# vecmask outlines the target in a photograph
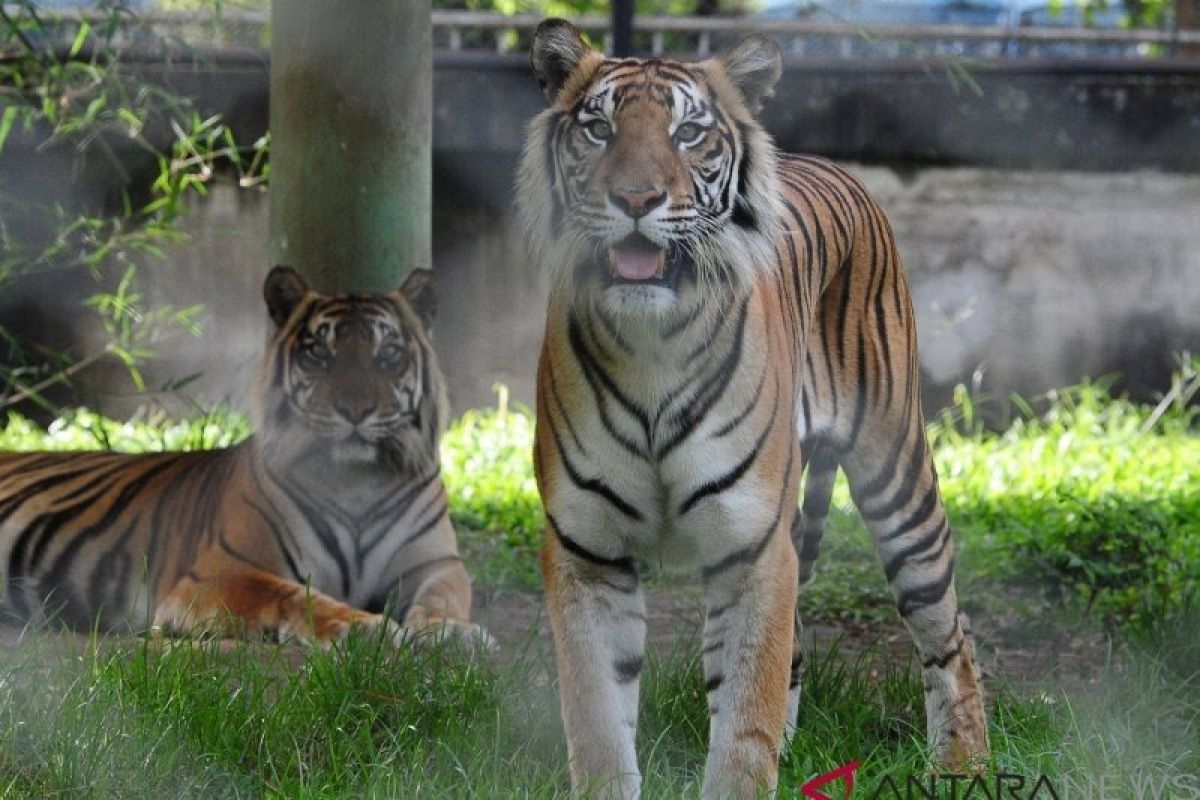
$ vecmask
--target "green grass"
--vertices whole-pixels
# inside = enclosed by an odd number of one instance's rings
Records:
[[[80,647],[74,657],[64,657],[62,641],[36,640],[6,651],[0,666],[0,797],[566,797],[565,749],[548,655],[540,648],[523,649],[509,661],[473,661],[453,651],[395,652],[377,638],[358,637],[328,651],[303,652],[278,644],[182,642],[166,647],[156,641],[124,640]],[[1189,682],[1149,648],[1108,668],[1099,694],[1079,700],[1055,691],[1021,697],[1001,687],[990,712],[994,770],[1028,776],[1047,775],[1058,786],[1093,787],[1099,775],[1109,776],[1109,797],[1131,797],[1133,780],[1185,780],[1200,769],[1196,675]],[[782,796],[793,796],[807,779],[857,759],[859,784],[868,788],[931,773],[923,741],[921,685],[913,664],[889,660],[870,650],[851,660],[831,652],[817,655],[805,675],[799,729],[781,761]],[[693,649],[650,658],[643,684],[639,748],[649,797],[695,796],[702,773],[706,734],[703,678]],[[1114,781],[1131,788],[1114,793]]]
[[[378,639],[356,638],[333,650],[303,653],[278,645],[240,643],[226,648],[219,642],[184,642],[165,648],[159,642],[123,642],[88,650],[76,659],[59,659],[32,684],[26,678],[39,660],[35,646],[8,659],[2,708],[7,718],[1,747],[0,786],[3,796],[186,797],[404,797],[491,796],[516,786],[514,768],[519,765],[519,780],[552,788],[560,783],[563,755],[555,751],[560,735],[543,742],[529,731],[555,730],[551,704],[536,699],[538,689],[517,683],[517,670],[472,663],[447,652],[394,652]]]

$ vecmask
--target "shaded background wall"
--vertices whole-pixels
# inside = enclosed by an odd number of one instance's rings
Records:
[[[952,387],[982,368],[984,393],[1000,399],[1013,392],[1029,396],[1088,377],[1119,371],[1128,389],[1144,396],[1165,388],[1174,350],[1200,350],[1200,70],[1195,62],[993,64],[972,69],[973,85],[936,64],[790,64],[764,121],[783,149],[824,154],[847,163],[876,193],[892,220],[909,271],[919,323],[927,408],[944,405]],[[434,91],[434,262],[442,305],[435,336],[456,410],[493,403],[492,384],[506,382],[517,399],[529,403],[546,293],[546,281],[525,258],[514,218],[512,176],[525,124],[542,103],[523,56],[464,55],[438,57]],[[186,395],[203,404],[225,399],[242,406],[268,331],[259,290],[267,269],[267,196],[220,184],[188,213],[189,241],[173,249],[171,262],[143,271],[150,302],[204,303],[204,337],[160,343],[158,359],[146,370],[149,386],[203,371]],[[141,66],[228,119],[241,141],[252,141],[267,128],[267,67],[262,58],[225,55],[216,62]],[[20,281],[0,295],[0,323],[58,347],[83,344],[99,334],[80,320],[74,302],[92,289],[77,276],[45,273]],[[132,394],[121,368],[91,370],[83,381],[84,399],[112,413],[126,413],[146,398]],[[43,158],[30,187],[53,194]],[[9,146],[0,168],[21,169],[20,147]],[[126,167],[138,175],[137,154],[128,153]],[[103,171],[95,179],[103,202]]]

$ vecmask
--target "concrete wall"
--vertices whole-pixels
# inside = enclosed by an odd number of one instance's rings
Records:
[[[1001,171],[964,168],[920,170],[905,182],[885,168],[858,169],[889,213],[909,271],[918,321],[927,406],[941,406],[948,398],[947,391],[982,367],[985,391],[1002,400],[1015,391],[1027,397],[1091,376],[1119,372],[1127,389],[1146,397],[1167,387],[1175,350],[1200,351],[1200,177],[1138,172],[1123,174]]]
[[[891,217],[910,276],[918,322],[927,407],[936,408],[948,401],[950,389],[982,368],[984,392],[1001,400],[1013,391],[1028,396],[1104,373],[1122,372],[1130,389],[1147,395],[1166,386],[1173,350],[1200,351],[1200,176],[1008,171],[966,168],[929,168],[899,176],[889,168],[849,166],[868,183]],[[472,199],[466,183],[486,168],[467,159],[439,164],[435,210],[435,263],[442,304],[435,337],[456,409],[493,404],[493,383],[507,383],[516,399],[530,404],[546,294],[544,278],[525,260],[511,210]],[[230,399],[241,406],[267,332],[259,288],[266,271],[266,197],[223,187],[193,209],[189,217],[190,241],[176,249],[170,269],[149,273],[151,300],[204,303],[204,338],[181,337],[163,347],[164,356],[146,370],[152,386],[202,370],[204,377],[186,390],[199,403]],[[123,395],[120,371],[92,383],[100,404],[119,412],[141,400]],[[508,164],[491,165],[500,174]]]
[[[764,120],[783,148],[872,164],[854,168],[878,195],[893,221],[909,271],[919,320],[927,407],[944,405],[952,387],[982,368],[984,392],[1002,400],[1013,391],[1029,396],[1091,376],[1121,372],[1129,389],[1146,397],[1165,388],[1174,351],[1200,349],[1200,63],[1149,60],[1108,64],[1031,62],[984,64],[972,69],[978,93],[949,78],[936,64],[790,64]],[[513,171],[524,124],[543,105],[523,56],[439,56],[434,73],[434,262],[442,303],[435,336],[457,409],[492,404],[492,383],[507,383],[517,399],[529,402],[544,309],[545,281],[525,260],[512,215]],[[189,211],[190,241],[174,249],[171,261],[146,271],[150,302],[203,303],[205,336],[159,343],[161,357],[146,370],[150,387],[201,371],[205,376],[186,390],[197,403],[230,400],[241,406],[268,332],[259,289],[268,268],[266,196],[220,187]],[[222,113],[244,142],[259,137],[267,125],[267,61],[262,53],[239,61],[228,56],[193,64],[150,59],[146,76],[194,99],[202,113]],[[4,180],[27,187],[30,199],[98,208],[119,202],[119,188],[143,192],[154,166],[139,152],[120,152],[127,179],[123,187],[104,158],[84,164],[96,174],[72,182],[73,153],[37,153],[17,130],[0,158]],[[85,352],[98,338],[77,302],[95,288],[84,275],[45,272],[5,286],[0,296],[0,327],[53,348]],[[140,403],[120,368],[89,371],[77,384],[81,399],[119,414]]]

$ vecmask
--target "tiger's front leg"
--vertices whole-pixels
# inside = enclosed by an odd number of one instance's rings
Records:
[[[406,631],[387,617],[355,608],[303,585],[254,568],[244,566],[226,567],[212,573],[201,567],[182,577],[158,605],[154,619],[155,627],[178,633],[215,632],[240,636],[250,633],[270,632],[281,638],[294,636],[302,641],[322,646],[344,639],[352,628],[375,629],[383,626],[394,643],[400,644],[407,639]]]
[[[637,798],[641,782],[636,759],[635,743],[640,673],[643,666],[646,622],[643,597],[634,563],[629,556],[611,556],[594,552],[577,541],[550,516],[546,541],[542,551],[542,571],[556,651],[561,709],[566,734],[573,790],[579,795],[600,798]]]
[[[423,636],[433,641],[454,641],[469,648],[483,651],[496,649],[496,642],[486,630],[469,620],[472,603],[472,591],[470,579],[457,553],[435,559],[427,566],[409,571],[404,577],[412,578],[418,584],[401,622],[404,628],[416,636]]]
[[[710,719],[710,743],[703,787],[703,798],[752,798],[775,788],[780,747],[788,710],[798,561],[785,524],[772,531],[761,552],[738,550],[703,570],[707,609],[702,650]]]

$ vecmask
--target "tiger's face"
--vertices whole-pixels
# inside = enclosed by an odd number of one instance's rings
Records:
[[[384,294],[322,295],[309,290],[300,275],[287,267],[276,267],[263,286],[268,308],[278,327],[265,365],[265,407],[259,427],[277,442],[292,437],[291,448],[329,455],[338,464],[377,465],[406,472],[433,464],[437,457],[437,437],[443,416],[443,385],[429,344],[428,327],[432,318],[431,272],[416,270],[399,291]]]
[[[716,287],[737,287],[771,264],[779,215],[772,143],[752,115],[780,75],[779,48],[769,38],[751,38],[720,58],[696,64],[654,60],[606,59],[586,45],[574,27],[559,19],[539,25],[532,51],[532,63],[550,104],[532,125],[521,168],[519,203],[535,251],[563,271],[560,277],[574,282],[575,294],[599,299],[612,311],[669,313],[689,308],[692,293],[708,294]]]

